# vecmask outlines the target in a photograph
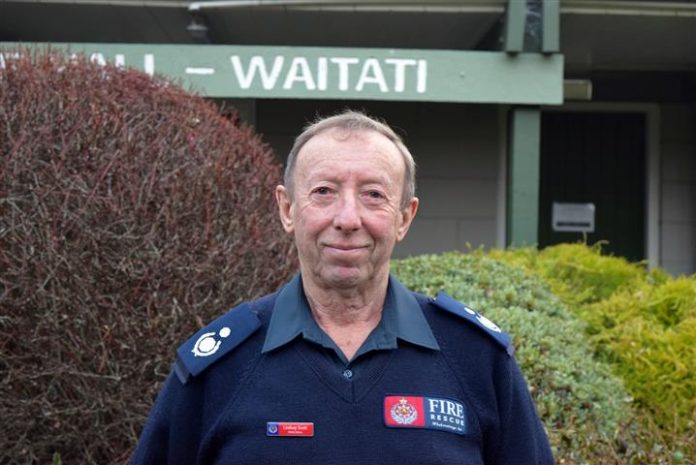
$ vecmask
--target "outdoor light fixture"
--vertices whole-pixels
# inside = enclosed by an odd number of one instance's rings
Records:
[[[191,37],[198,43],[210,43],[209,34],[208,36],[209,29],[203,17],[199,14],[193,13],[190,21],[186,28]]]

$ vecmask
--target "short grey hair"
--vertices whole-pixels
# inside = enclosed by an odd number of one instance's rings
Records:
[[[360,130],[374,131],[384,136],[394,144],[402,156],[405,166],[405,172],[402,191],[401,208],[405,209],[415,194],[415,176],[416,166],[413,157],[401,138],[393,129],[383,122],[368,116],[361,112],[348,110],[333,116],[318,119],[306,126],[301,134],[296,138],[287,160],[284,176],[284,184],[289,197],[293,199],[294,189],[294,173],[298,155],[303,146],[312,138],[327,130],[335,128],[344,129],[349,131]]]

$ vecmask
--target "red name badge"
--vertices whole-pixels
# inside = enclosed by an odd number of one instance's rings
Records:
[[[314,437],[314,424],[311,422],[268,422],[266,432],[267,436],[276,437]]]

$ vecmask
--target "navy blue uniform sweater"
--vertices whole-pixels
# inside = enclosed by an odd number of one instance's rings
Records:
[[[324,348],[299,336],[273,352],[262,351],[277,292],[228,313],[241,319],[252,317],[257,323],[234,342],[232,350],[199,367],[179,365],[166,382],[152,410],[132,460],[133,465],[154,464],[425,464],[550,465],[554,463],[543,427],[538,418],[523,377],[512,355],[489,328],[463,318],[472,310],[453,309],[451,299],[444,295],[443,303],[411,292],[439,344],[439,351],[401,341],[396,349],[371,351],[362,355],[350,379],[336,368],[336,359]],[[313,437],[280,437],[268,434],[273,422],[312,422]]]

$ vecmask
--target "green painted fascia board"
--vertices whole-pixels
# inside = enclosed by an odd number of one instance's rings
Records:
[[[136,68],[152,74],[158,74],[204,96],[228,98],[349,99],[445,102],[497,103],[521,105],[557,105],[563,103],[563,57],[559,54],[524,53],[509,55],[503,52],[404,49],[295,47],[206,45],[63,43],[0,43],[0,67],[20,47],[34,51],[49,48],[67,53],[84,54],[94,61]]]

